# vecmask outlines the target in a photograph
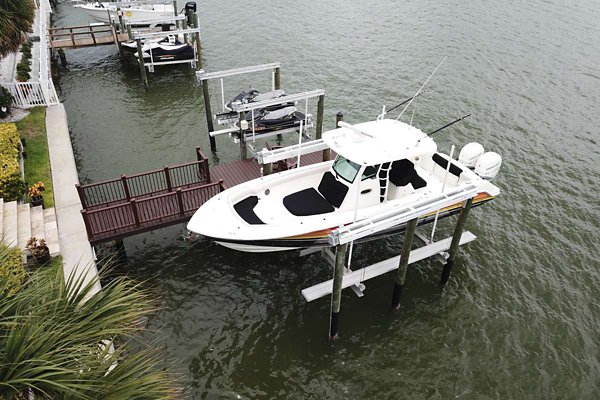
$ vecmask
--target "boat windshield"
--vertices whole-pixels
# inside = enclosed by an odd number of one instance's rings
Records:
[[[338,155],[333,165],[333,169],[337,176],[341,177],[348,182],[352,184],[360,169],[360,165],[344,158],[344,157]]]

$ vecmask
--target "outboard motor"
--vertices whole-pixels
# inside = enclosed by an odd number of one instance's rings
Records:
[[[486,180],[490,180],[494,178],[497,174],[500,168],[502,162],[502,158],[498,153],[492,152],[487,152],[480,156],[475,167],[475,172],[482,178]]]
[[[192,1],[188,1],[190,2],[186,2],[185,7],[185,15],[187,15],[192,12],[196,12],[197,8],[196,2]]]
[[[478,160],[484,152],[484,148],[480,143],[472,142],[465,145],[461,150],[458,159],[458,161],[464,165],[468,168],[471,169],[475,168]]]

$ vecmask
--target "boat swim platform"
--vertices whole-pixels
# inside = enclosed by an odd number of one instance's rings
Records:
[[[108,241],[121,240],[126,237],[185,222],[193,215],[198,208],[212,197],[226,189],[262,176],[261,167],[254,159],[239,160],[211,166],[198,147],[196,151],[197,161],[166,167],[151,171],[94,183],[76,186],[82,206],[82,215],[90,244],[95,245]],[[322,161],[322,152],[302,155],[301,165],[315,164]]]

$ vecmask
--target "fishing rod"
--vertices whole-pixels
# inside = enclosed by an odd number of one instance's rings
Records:
[[[456,123],[461,121],[465,119],[470,116],[471,116],[471,113],[468,114],[463,116],[431,132],[425,135],[427,136],[424,137],[429,137],[436,133],[437,133],[442,130],[455,124]],[[424,138],[421,138],[417,143],[421,141],[420,140]]]
[[[432,77],[434,76],[437,71],[445,61],[448,57],[449,56],[446,56],[435,69],[419,89],[413,97],[404,108],[397,118],[395,119],[397,120],[401,119],[400,118],[406,110],[414,100],[419,93],[423,91],[424,88]]]
[[[401,106],[416,98],[427,91],[424,90],[407,99],[391,108],[385,111],[388,113]]]

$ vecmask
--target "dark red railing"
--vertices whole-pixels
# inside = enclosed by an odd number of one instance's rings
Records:
[[[210,174],[208,161],[198,147],[196,150],[198,161],[148,172],[86,185],[76,185],[83,208],[82,214],[90,242],[94,244],[123,237],[180,222],[190,217],[204,202],[225,189],[222,180],[210,183]]]
[[[76,185],[83,209],[90,209],[115,205],[125,202],[129,202],[132,198],[141,198],[175,191],[179,188],[187,188],[210,182],[209,162],[198,147],[196,151],[199,160],[175,166],[166,166],[162,169],[127,176],[122,174],[121,178],[83,185]]]

